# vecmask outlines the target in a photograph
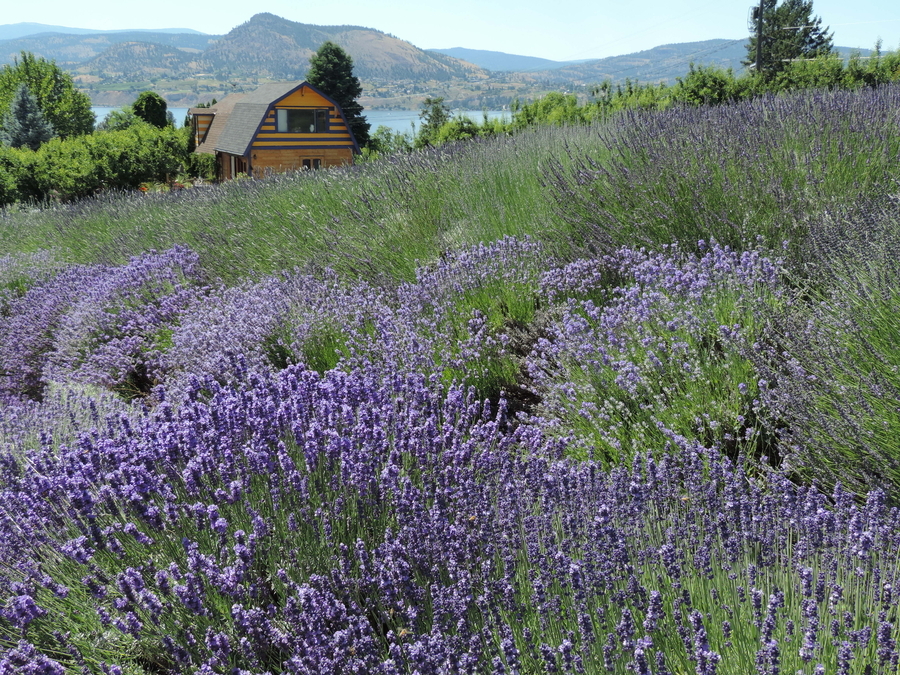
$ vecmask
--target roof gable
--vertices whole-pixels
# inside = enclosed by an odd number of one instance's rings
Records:
[[[218,135],[214,146],[215,150],[241,156],[246,156],[254,138],[258,133],[270,109],[277,106],[282,101],[307,88],[333,106],[347,124],[346,117],[338,104],[306,81],[299,84],[293,83],[273,83],[262,85],[252,92],[241,95],[241,99],[235,103],[224,126],[224,130]],[[355,152],[359,153],[359,148],[351,132]]]
[[[192,114],[213,116],[202,142],[196,148],[197,153],[214,154],[218,140],[224,130],[233,108],[246,94],[234,93],[225,97],[213,106],[206,108],[193,108],[188,111]]]

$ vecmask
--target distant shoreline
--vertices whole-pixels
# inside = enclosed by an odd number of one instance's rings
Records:
[[[413,126],[417,129],[420,124],[419,109],[412,110],[396,109],[367,109],[362,112],[371,126],[371,130],[375,131],[379,126],[386,126],[393,131],[402,133],[413,130]],[[452,111],[454,116],[466,116],[480,123],[485,113],[491,120],[504,117],[511,119],[512,113],[508,110],[465,110],[457,109]],[[189,109],[185,107],[169,107],[168,109],[173,115],[177,127],[181,127]],[[91,110],[95,113],[97,123],[101,122],[108,113],[119,108],[114,106],[92,106]]]

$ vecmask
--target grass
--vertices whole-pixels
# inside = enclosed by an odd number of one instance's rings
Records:
[[[541,167],[561,151],[565,138],[560,130],[545,130],[483,143],[474,143],[367,164],[350,169],[279,176],[263,181],[238,181],[165,195],[146,195],[139,200],[130,195],[109,195],[78,205],[61,205],[41,212],[7,213],[0,221],[0,253],[52,250],[69,262],[124,263],[131,255],[152,249],[163,250],[180,243],[199,253],[210,275],[232,284],[243,277],[277,273],[284,269],[330,267],[345,275],[395,282],[413,279],[417,264],[437,260],[442,252],[508,235],[527,235],[560,241],[553,233],[557,223],[541,185]]]

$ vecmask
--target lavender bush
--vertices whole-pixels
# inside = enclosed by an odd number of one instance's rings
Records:
[[[158,341],[165,340],[170,327],[203,282],[196,255],[182,248],[176,248],[166,253],[136,257],[125,267],[73,266],[41,284],[36,284],[8,303],[5,314],[0,321],[0,371],[5,375],[0,390],[5,394],[40,398],[48,381],[70,380],[119,390],[130,397],[145,394],[157,378]]]
[[[136,425],[122,423],[104,439],[85,434],[73,445],[27,451],[23,463],[6,462],[4,477],[6,604],[1,617],[6,664],[52,659],[102,671],[104,665],[212,673],[236,668],[258,672],[634,672],[813,672],[818,663],[896,667],[897,515],[876,492],[862,508],[840,489],[829,499],[813,488],[799,488],[774,472],[755,477],[721,454],[673,437],[673,452],[659,460],[637,455],[630,470],[603,471],[594,463],[559,459],[564,447],[528,427],[505,435],[502,406],[495,416],[457,389],[444,392],[419,376],[374,377],[335,370],[324,376],[294,366],[275,377],[247,373],[243,387],[199,387],[177,411],[165,403]]]
[[[802,239],[809,226],[836,204],[851,204],[864,196],[892,191],[896,185],[900,140],[895,112],[900,104],[900,86],[892,85],[862,92],[816,90],[792,96],[765,96],[732,105],[676,108],[661,112],[630,111],[621,115],[617,126],[603,131],[607,151],[594,154],[594,149],[573,148],[568,166],[556,161],[546,180],[563,219],[577,230],[588,244],[607,252],[619,246],[671,244],[676,241],[688,246],[710,238],[737,247],[761,233],[770,241],[790,240],[796,244]]]
[[[614,464],[626,463],[636,450],[662,446],[668,434],[727,444],[733,456],[742,448],[761,456],[778,453],[768,439],[767,412],[759,397],[766,384],[745,354],[748,346],[759,338],[763,328],[757,317],[764,311],[776,311],[782,305],[778,258],[770,259],[757,250],[739,253],[713,242],[709,248],[700,241],[701,255],[687,255],[670,246],[659,253],[624,248],[599,260],[583,260],[545,274],[541,289],[549,301],[569,298],[546,336],[537,345],[527,364],[535,384],[543,391],[543,405],[533,421],[566,437],[570,453]],[[612,275],[626,281],[613,288],[605,283]]]
[[[98,234],[83,251],[3,257],[0,267],[0,673],[580,673],[731,674],[898,673],[897,372],[897,211],[887,192],[897,134],[883,124],[896,90],[844,97],[809,94],[730,109],[747,128],[703,108],[640,119],[641,143],[620,120],[602,128],[558,129],[458,146],[341,171],[237,183],[184,196],[99,200],[42,214],[3,214],[4,247],[50,231],[46,242],[59,244],[89,225]],[[595,159],[590,180],[573,192],[568,224],[555,220],[539,185],[549,157],[560,158],[554,191],[585,175],[579,157]],[[706,160],[713,155],[727,160],[718,175]],[[602,231],[583,228],[587,208]],[[619,191],[597,211],[590,200]],[[125,396],[140,374],[140,397]],[[820,148],[806,137],[816,125]]]
[[[785,420],[784,441],[791,449],[791,470],[830,486],[838,482],[860,494],[878,488],[896,496],[900,480],[900,448],[896,442],[900,421],[897,343],[900,338],[898,275],[898,202],[871,202],[820,222],[805,243],[801,282],[796,283],[789,311],[760,314],[767,325],[765,335],[748,354],[764,377],[781,384],[765,394],[767,405],[780,409]]]

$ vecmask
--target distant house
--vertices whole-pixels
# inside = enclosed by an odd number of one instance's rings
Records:
[[[215,154],[218,177],[230,180],[241,173],[259,177],[268,172],[279,172],[303,168],[314,169],[351,163],[360,150],[339,105],[307,82],[264,84],[251,93],[230,94],[210,108],[190,108],[197,152]]]

